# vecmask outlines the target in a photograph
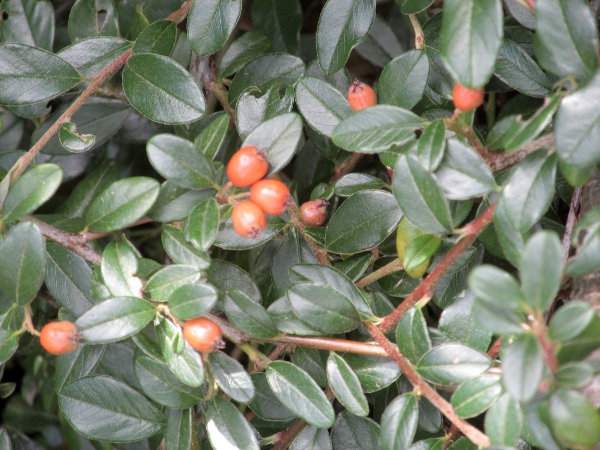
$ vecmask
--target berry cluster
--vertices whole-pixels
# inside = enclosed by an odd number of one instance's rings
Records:
[[[227,174],[232,184],[239,188],[250,187],[250,200],[239,201],[234,206],[232,213],[233,228],[240,236],[256,239],[267,226],[265,214],[278,215],[285,211],[290,200],[290,192],[287,186],[280,181],[272,179],[263,179],[268,171],[268,162],[264,151],[260,150],[253,146],[246,146],[234,154],[227,166]]]

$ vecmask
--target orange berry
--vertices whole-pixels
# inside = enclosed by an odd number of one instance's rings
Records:
[[[318,226],[322,225],[325,221],[327,216],[327,207],[329,203],[326,199],[321,198],[315,200],[306,202],[302,205],[300,209],[301,217],[304,222],[307,226]]]
[[[81,339],[81,335],[78,331],[77,327],[72,322],[66,321],[61,321],[59,322],[52,322],[45,325],[42,329],[40,335],[40,342],[43,348],[51,354],[58,355],[74,351],[77,347]]]
[[[253,146],[247,146],[242,148],[233,155],[228,164],[227,169],[227,176],[234,186],[239,187],[247,187],[260,180],[268,173],[268,162],[264,151],[260,150]]]
[[[377,104],[377,95],[373,89],[368,85],[357,80],[355,80],[348,89],[347,98],[350,105],[355,112],[375,105]]]
[[[252,186],[250,192],[250,200],[260,207],[265,213],[273,215],[278,215],[282,213],[286,210],[290,197],[290,192],[287,186],[280,181],[271,179],[259,181]]]
[[[469,111],[475,109],[483,103],[484,95],[484,88],[475,89],[467,88],[457,83],[453,89],[453,101],[456,108],[462,111]]]
[[[234,205],[233,210],[231,215],[234,229],[240,236],[257,239],[262,231],[266,228],[267,224],[265,215],[260,207],[251,201],[240,201]]]
[[[214,322],[208,319],[201,317],[200,317],[186,321],[183,328],[183,336],[192,348],[203,353],[211,353],[225,347],[225,344],[222,339],[222,330],[220,326]]]

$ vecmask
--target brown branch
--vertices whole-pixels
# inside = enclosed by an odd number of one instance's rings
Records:
[[[112,234],[112,232],[80,232],[75,234],[77,243],[81,243],[82,244],[105,237]],[[128,226],[128,228],[134,227],[145,224],[153,222],[149,217],[143,217],[134,223]]]
[[[488,160],[488,151],[474,131],[472,127],[465,123],[462,119],[461,112],[459,109],[455,109],[452,116],[444,121],[447,129],[463,135],[468,139],[472,146],[484,159]]]
[[[452,406],[416,372],[412,365],[385,336],[381,330],[373,323],[368,323],[366,326],[372,336],[401,369],[403,373],[415,388],[415,391],[423,395],[431,403],[440,410],[445,417],[449,420],[468,438],[474,443],[480,447],[489,447],[490,441],[486,435],[476,428],[456,415]]]
[[[477,237],[492,220],[495,207],[495,202],[476,219],[468,225],[464,227],[462,237],[454,247],[448,252],[431,272],[415,290],[389,315],[381,322],[380,328],[385,333],[390,332],[406,311],[416,304],[421,299],[427,297],[431,297],[436,286],[440,279],[445,275],[447,271],[467,248],[475,241]]]
[[[353,341],[342,339],[319,337],[308,337],[288,335],[283,335],[285,336],[267,339],[259,339],[267,342],[291,344],[304,347],[308,347],[317,349],[351,353],[371,356],[388,357],[386,352],[380,347],[372,343]]]
[[[170,14],[166,19],[174,22],[178,24],[182,22],[187,16],[192,6],[194,0],[186,0],[179,9]]]
[[[515,152],[489,153],[489,164],[493,172],[499,172],[513,166],[521,161],[530,154],[542,148],[551,148],[554,144],[554,133],[548,133],[527,144]]]
[[[558,368],[558,361],[554,352],[554,348],[548,337],[546,323],[544,317],[535,317],[531,323],[531,327],[534,332],[542,350],[543,357],[551,372],[554,373]]]
[[[341,178],[352,171],[356,166],[364,154],[360,153],[352,153],[348,158],[348,159],[341,164],[336,168],[332,177],[329,183],[329,187],[334,184]]]
[[[413,27],[415,35],[415,48],[418,50],[423,48],[425,44],[424,34],[421,27],[416,15],[414,14],[408,14],[409,18]]]
[[[228,100],[228,92],[218,78],[215,63],[210,60],[210,56],[202,56],[194,55],[190,64],[190,73],[206,90],[212,93],[219,102],[230,117],[230,123],[235,123],[235,112],[231,107]]]
[[[394,259],[393,261],[375,271],[356,282],[356,286],[359,288],[365,287],[381,278],[382,278],[392,273],[402,270],[403,266],[402,262],[398,259]]]
[[[40,336],[41,333],[37,330],[33,324],[32,319],[32,313],[31,306],[32,305],[28,304],[24,306],[24,313],[23,328],[29,332],[31,334],[35,336]]]
[[[501,347],[501,338],[497,338],[497,339],[492,345],[487,352],[488,356],[493,360],[494,360],[498,357]]]

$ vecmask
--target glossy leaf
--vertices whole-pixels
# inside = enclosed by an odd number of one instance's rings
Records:
[[[357,375],[365,393],[371,393],[379,391],[385,388],[397,380],[401,373],[399,367],[391,359],[372,356],[358,355],[347,353],[342,356]]]
[[[254,430],[233,404],[218,396],[214,396],[210,402],[206,411],[205,423],[207,436],[213,448],[236,448],[252,450],[259,450],[259,445]]]
[[[429,59],[424,50],[416,50],[404,53],[391,61],[382,71],[378,86],[378,98],[379,102],[396,106],[409,110],[413,108],[421,99],[425,90],[429,74]]]
[[[489,346],[492,336],[491,332],[486,327],[486,323],[479,320],[478,319],[475,297],[471,292],[467,291],[458,295],[452,304],[443,310],[439,323],[439,330],[440,330],[455,338],[460,342],[480,351],[485,352]]]
[[[263,307],[241,291],[229,290],[223,300],[223,306],[226,313],[231,322],[241,330],[253,336],[267,338],[277,335],[278,331],[274,323]]]
[[[116,37],[103,36],[84,39],[60,50],[57,55],[72,65],[83,77],[92,77],[103,69],[132,46],[130,41]]]
[[[239,135],[244,139],[260,125],[268,120],[280,115],[292,112],[294,100],[294,92],[292,87],[287,87],[282,95],[280,91],[278,83],[272,86],[263,94],[256,89],[251,87],[241,94],[238,101],[236,109],[236,123]]]
[[[168,20],[161,20],[151,24],[143,30],[137,38],[132,49],[133,54],[146,53],[151,53],[166,56],[170,55],[176,42],[177,28],[176,23]]]
[[[225,291],[233,289],[243,292],[258,304],[261,300],[261,294],[259,289],[253,279],[243,270],[238,266],[222,260],[213,260],[211,265],[206,271],[209,282],[218,289],[224,292]]]
[[[219,213],[217,201],[212,198],[200,203],[193,209],[185,223],[184,232],[188,239],[198,250],[205,251],[209,249],[216,238],[219,227]]]
[[[398,324],[396,331],[396,340],[399,351],[414,364],[418,362],[422,356],[432,348],[431,340],[427,331],[427,326],[421,310],[413,307],[404,314]]]
[[[433,383],[444,385],[451,384],[457,385],[462,382],[482,374],[490,367],[491,361],[489,357],[485,354],[462,344],[445,344],[433,348],[420,359],[417,365],[417,370],[424,378]]]
[[[356,416],[346,410],[338,414],[331,432],[331,438],[333,449],[340,449],[375,450],[380,449],[379,442],[380,428],[378,424],[369,418]]]
[[[302,9],[299,0],[256,0],[252,6],[252,20],[255,27],[263,32],[271,41],[271,47],[273,51],[293,54],[297,54],[300,46],[300,34],[303,18]]]
[[[451,403],[457,415],[462,418],[468,418],[477,416],[489,408],[502,392],[502,387],[500,381],[500,377],[495,375],[482,375],[482,376],[474,378],[465,382],[459,386],[452,396]]]
[[[550,399],[550,406],[549,410],[553,428],[558,438],[569,447],[591,447],[597,444],[600,439],[600,413],[593,405],[584,394],[573,390],[568,390],[558,389]]]
[[[380,440],[382,450],[402,450],[408,448],[413,439],[416,432],[419,410],[416,396],[412,394],[404,394],[389,403],[381,418],[381,431]]]
[[[406,252],[403,263],[403,267],[405,271],[415,269],[427,261],[435,254],[441,243],[441,239],[437,236],[425,234],[416,238],[410,243],[406,249]]]
[[[379,67],[384,67],[393,59],[403,53],[405,47],[399,42],[399,38],[389,24],[378,15],[376,15],[369,33],[363,42],[356,47],[356,52],[373,64]]]
[[[22,306],[26,305],[34,299],[43,281],[45,269],[45,245],[44,238],[38,226],[31,222],[22,222],[11,229],[0,244],[0,261],[11,262],[3,264],[0,274],[0,290],[10,301]]]
[[[188,450],[192,441],[192,408],[182,410],[172,409],[166,411],[167,424],[165,431],[165,444],[166,450]]]
[[[267,216],[267,228],[261,232],[260,236],[256,239],[240,236],[233,228],[232,220],[230,219],[220,228],[213,245],[220,248],[231,250],[245,250],[257,247],[276,237],[281,230],[285,227],[286,223],[280,216]]]
[[[555,381],[560,387],[564,388],[581,389],[588,385],[592,381],[594,374],[593,366],[589,363],[584,361],[585,362],[562,364],[554,374]]]
[[[339,179],[335,184],[335,194],[344,197],[348,197],[360,191],[367,190],[377,190],[382,187],[383,187],[384,183],[381,179],[366,174],[358,173],[350,173]]]
[[[188,33],[190,44],[195,53],[202,57],[214,53],[223,46],[236,25],[241,14],[242,8],[241,2],[228,0],[201,0],[194,3],[187,19],[188,24]]]
[[[290,446],[290,450],[332,450],[332,446],[329,434],[326,429],[320,429],[313,426],[309,426],[299,433]]]
[[[489,303],[502,305],[511,309],[518,309],[525,301],[519,285],[513,276],[502,270],[490,265],[481,265],[473,270],[469,275],[469,287],[475,294],[479,298]]]
[[[505,393],[498,398],[492,405],[485,416],[485,430],[492,444],[499,445],[516,446],[523,426],[523,414],[518,401],[514,400],[509,394]]]
[[[74,3],[69,16],[68,30],[72,41],[77,41],[89,37],[98,35],[111,36],[119,36],[119,25],[117,17],[117,9],[113,2],[109,0],[97,0],[93,1],[79,0]]]
[[[445,137],[446,131],[445,124],[441,121],[434,121],[424,129],[418,142],[418,146],[417,155],[420,163],[428,172],[434,172],[439,166],[443,159],[446,146],[446,141]]]
[[[187,241],[182,230],[172,225],[164,224],[161,238],[164,249],[169,256],[175,263],[194,266],[200,269],[206,269],[210,264],[210,259],[207,253],[199,250]]]
[[[200,279],[200,272],[198,268],[194,266],[171,264],[156,271],[148,280],[144,288],[144,294],[151,300],[159,302],[166,302],[175,291],[180,287],[194,283]]]
[[[72,381],[82,378],[88,375],[94,370],[101,358],[106,347],[102,345],[89,345],[81,344],[72,352],[57,356],[56,362],[56,370],[54,376],[54,386],[57,393],[59,393],[65,385]]]
[[[502,81],[514,89],[526,95],[534,97],[545,97],[549,95],[551,91],[551,85],[543,71],[521,46],[514,42],[508,39],[503,39],[494,70],[494,75]]]
[[[18,348],[18,336],[12,332],[4,329],[0,329],[0,364],[3,364],[10,359]]]
[[[71,122],[67,122],[62,125],[59,130],[59,139],[62,146],[71,153],[81,153],[90,150],[95,145],[96,137],[91,134],[81,134],[77,132],[77,126]]]
[[[251,402],[248,405],[255,414],[265,420],[291,420],[296,416],[279,401],[268,384],[265,373],[261,372],[258,372],[251,375],[252,382],[255,388],[255,395]]]
[[[331,352],[327,362],[327,376],[329,384],[336,397],[349,411],[358,416],[366,416],[369,412],[369,408],[367,400],[362,390],[359,379],[347,363],[339,356]]]
[[[218,300],[218,291],[212,286],[208,284],[195,283],[184,285],[175,290],[170,296],[168,300],[168,304],[171,314],[179,319],[184,320],[190,319],[198,317],[211,310]]]
[[[201,89],[192,77],[184,68],[168,57],[149,53],[133,55],[128,61],[123,72],[123,88],[127,98],[133,107],[150,120],[161,123],[170,124],[179,124],[188,123],[203,117],[205,110],[205,100]]]
[[[502,357],[503,367],[503,375],[502,377],[503,385],[508,393],[516,400],[524,402],[532,398],[535,394],[542,378],[544,367],[544,362],[541,349],[537,340],[531,333],[515,336],[507,346],[503,346],[503,353]]]
[[[79,317],[75,323],[78,329],[82,334],[85,341],[96,344],[115,342],[126,338],[136,333],[145,327],[155,315],[156,309],[150,302],[136,297],[117,297],[98,304]]]
[[[5,16],[0,27],[0,40],[3,42],[9,42],[25,44],[51,51],[53,46],[55,30],[54,10],[50,1],[20,0],[5,1],[2,6]]]
[[[194,141],[194,145],[210,160],[213,160],[217,155],[226,136],[230,118],[227,114],[221,114],[213,121],[198,135]]]
[[[241,364],[237,361],[220,351],[209,354],[208,361],[211,372],[216,382],[224,392],[234,400],[245,404],[251,402],[255,395],[255,389],[251,378]]]
[[[252,60],[266,53],[270,46],[270,41],[261,31],[249,31],[237,38],[227,49],[219,61],[217,69],[219,77],[222,78],[230,76],[239,70],[246,64]]]
[[[574,338],[580,334],[590,323],[594,317],[594,313],[590,304],[582,301],[572,301],[562,307],[556,311],[551,320],[548,329],[549,338],[562,341]]]
[[[139,277],[136,276],[138,269],[138,257],[130,245],[126,242],[115,241],[108,244],[102,255],[101,270],[103,281],[110,292],[113,296],[128,296],[141,297],[141,292],[143,284]]]

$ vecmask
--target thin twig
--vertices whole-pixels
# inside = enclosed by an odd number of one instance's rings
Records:
[[[24,306],[24,316],[23,327],[31,334],[36,336],[40,336],[41,333],[37,330],[33,324],[32,319],[32,313],[31,306],[32,305],[28,304]]]
[[[543,357],[551,372],[554,373],[558,368],[558,361],[554,352],[554,348],[548,337],[546,323],[544,317],[534,317],[531,327],[534,332],[542,350]]]
[[[415,35],[415,48],[418,50],[423,48],[425,44],[424,34],[420,25],[418,19],[415,14],[408,14],[409,18],[413,27]]]
[[[341,164],[336,168],[332,177],[328,185],[333,185],[340,179],[347,174],[351,172],[356,166],[364,154],[360,153],[352,153],[348,158],[348,159]]]
[[[489,164],[493,172],[499,172],[513,166],[521,161],[530,154],[540,149],[553,147],[554,143],[554,133],[548,133],[526,145],[514,152],[490,153],[488,156]]]
[[[402,270],[403,266],[402,262],[398,259],[394,259],[393,261],[375,271],[361,279],[356,284],[357,287],[360,288],[367,286],[377,280],[397,271]]]
[[[497,338],[497,339],[492,345],[487,352],[488,356],[493,360],[494,360],[498,357],[501,347],[501,338]]]

